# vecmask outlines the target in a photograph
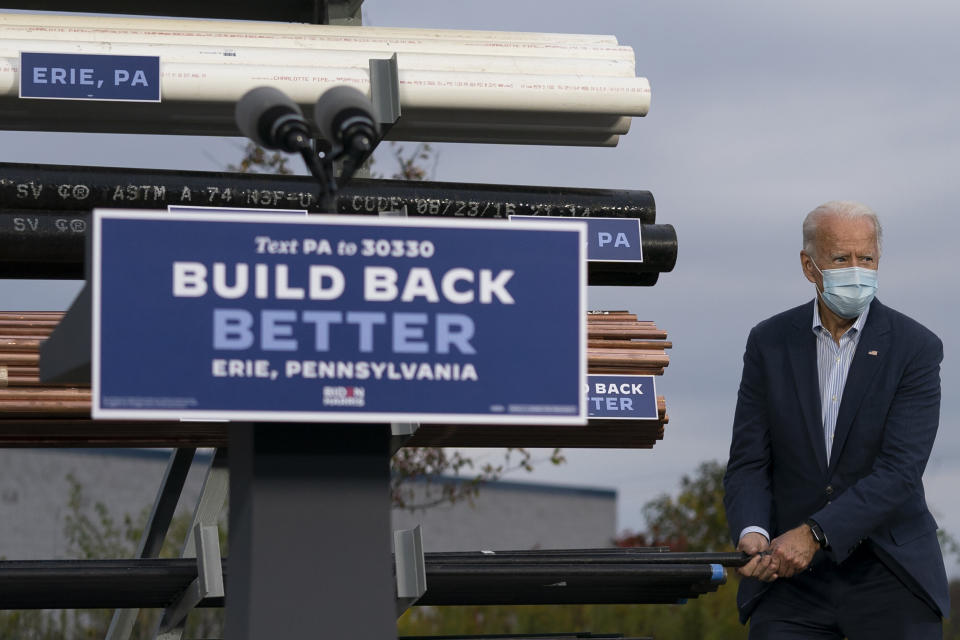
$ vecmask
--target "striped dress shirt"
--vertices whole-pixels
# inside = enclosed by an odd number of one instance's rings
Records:
[[[822,326],[818,304],[815,300],[812,329],[817,339],[817,363],[821,401],[822,420],[827,461],[830,460],[838,412],[849,370],[861,333],[869,312],[869,307],[859,316],[855,322],[841,337],[838,344],[827,329]]]

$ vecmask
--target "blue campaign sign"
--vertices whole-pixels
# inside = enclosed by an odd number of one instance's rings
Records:
[[[585,277],[583,226],[482,222],[465,226],[454,221],[356,216],[292,216],[96,210],[93,219],[92,252],[93,338],[93,417],[125,419],[214,419],[291,421],[503,422],[507,423],[583,424],[586,418]]]
[[[161,102],[160,73],[159,56],[134,56],[62,53],[20,52],[20,98],[29,98],[151,102]]]
[[[586,222],[587,226],[588,261],[617,262],[643,262],[643,255],[641,239],[641,224],[639,219],[631,218],[577,218],[557,216],[527,216],[515,215],[509,217],[511,221],[578,222]]]
[[[658,419],[658,414],[656,396],[655,377],[647,375],[622,375],[590,374],[587,381],[587,394],[588,416],[592,419]]]

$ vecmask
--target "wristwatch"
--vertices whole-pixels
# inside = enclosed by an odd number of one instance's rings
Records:
[[[828,546],[828,541],[820,525],[814,519],[807,519],[804,523],[810,527],[813,537],[821,549],[826,549]]]

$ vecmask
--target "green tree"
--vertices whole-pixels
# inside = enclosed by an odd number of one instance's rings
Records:
[[[730,540],[723,501],[723,478],[726,465],[714,460],[700,463],[693,475],[684,475],[681,479],[679,493],[675,496],[664,493],[645,504],[642,509],[647,530],[638,533],[626,532],[615,541],[618,546],[668,546],[674,551],[733,551],[733,546]]]

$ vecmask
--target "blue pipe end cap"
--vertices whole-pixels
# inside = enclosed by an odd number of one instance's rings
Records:
[[[726,576],[724,568],[721,564],[711,564],[712,574],[711,578],[713,582],[722,582]]]

